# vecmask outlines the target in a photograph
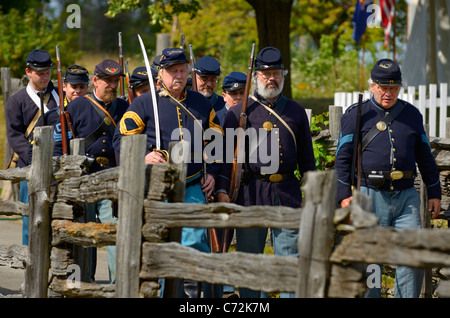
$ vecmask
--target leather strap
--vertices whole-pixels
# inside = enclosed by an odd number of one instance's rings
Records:
[[[382,119],[381,122],[384,122],[386,126],[390,125],[393,120],[398,116],[403,109],[404,109],[405,105],[404,103],[399,102],[397,106]],[[371,128],[371,129],[364,137],[361,144],[361,151],[365,151],[364,150],[380,131],[377,127],[378,126],[375,126]]]
[[[27,128],[24,135],[26,139],[28,137],[34,128],[41,115],[41,109],[38,109],[38,110]],[[15,151],[11,156],[7,163],[5,167],[5,170],[17,167],[17,165],[19,158],[18,154]]]

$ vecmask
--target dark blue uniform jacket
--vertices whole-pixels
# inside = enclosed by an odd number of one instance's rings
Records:
[[[439,174],[423,124],[423,118],[418,109],[405,101],[399,99],[393,107],[398,107],[402,102],[406,106],[388,127],[376,136],[362,153],[362,171],[391,171],[395,170],[416,172],[416,162],[427,187],[429,198],[441,198],[441,192]],[[356,123],[357,109],[356,104],[349,107],[341,119],[341,130],[336,155],[335,167],[338,179],[337,196],[338,201],[351,196],[351,168],[353,148],[353,140]],[[372,98],[363,102],[361,117],[361,138],[389,112],[383,108]],[[406,189],[414,186],[414,179],[403,178],[395,181],[386,180],[381,190],[393,191]],[[361,185],[372,188],[376,188],[364,175],[361,179]]]
[[[28,127],[39,108],[29,96],[25,87],[9,98],[6,104],[5,109],[7,133],[8,142],[10,146],[19,156],[18,167],[25,167],[28,163],[28,152],[29,146],[32,140],[32,134],[26,139],[24,135]],[[57,107],[57,103],[51,93],[52,89],[56,91],[51,81],[49,84],[45,92],[50,94],[50,98],[47,104],[47,108],[51,110]]]
[[[71,124],[74,130],[75,138],[86,138],[96,131],[98,127],[102,124],[103,119],[96,110],[87,97],[78,97],[68,104],[66,110],[69,113]],[[105,164],[102,166],[95,159],[90,168],[90,172],[94,172],[116,166],[114,149],[112,143],[114,133],[114,129],[104,129],[98,138],[91,144],[86,146],[86,155],[90,156],[94,158],[103,157],[108,159],[109,163]],[[119,98],[116,99],[116,100],[105,105],[103,102],[96,99],[98,103],[110,114],[117,126],[126,111],[129,105],[127,102]],[[95,99],[95,94],[88,95]]]
[[[316,170],[308,118],[304,107],[292,100],[282,96],[274,103],[281,102],[283,98],[286,105],[280,117],[289,125],[296,138],[297,148],[289,130],[277,119],[272,126],[278,129],[278,143],[271,145],[271,138],[267,136],[267,154],[271,153],[271,147],[277,147],[278,153],[279,167],[277,173],[281,174],[294,172],[298,167],[301,175],[308,171]],[[236,203],[247,206],[252,205],[283,205],[297,208],[301,206],[302,197],[299,180],[295,177],[284,181],[278,182],[264,181],[252,178],[246,185],[241,185]],[[261,128],[271,115],[265,108],[253,99],[249,99],[247,111],[247,128]],[[226,135],[239,126],[239,120],[242,109],[242,102],[229,109],[225,118],[224,129]],[[216,189],[222,189],[229,190],[232,162],[228,161],[222,165],[222,170],[216,182]],[[260,173],[261,167],[271,165],[261,161],[258,154],[257,160],[249,160],[248,167],[253,172]],[[274,106],[255,94],[258,99],[267,105]],[[224,146],[225,153],[230,147]]]
[[[213,119],[216,115],[219,122],[221,127],[223,127],[224,122],[227,109],[225,105],[226,104],[222,96],[221,96],[214,93],[212,95],[208,100],[211,104],[213,110],[211,114],[211,115]]]
[[[169,142],[180,140],[180,132],[182,132],[183,140],[190,141],[192,154],[190,162],[187,166],[187,179],[193,178],[200,175],[202,168],[201,154],[203,150],[202,131],[183,111],[169,101],[168,97],[161,97],[156,93],[158,109],[161,143],[161,150],[169,150]],[[153,105],[150,91],[134,99],[128,110],[123,117],[119,125],[117,126],[113,141],[115,150],[120,153],[120,141],[122,136],[138,134],[146,134],[147,138],[147,145],[146,154],[150,153],[156,146],[155,126]],[[220,127],[217,123],[213,124],[209,121],[212,109],[210,104],[202,94],[191,90],[186,90],[185,98],[181,102],[200,122],[203,130],[213,127]],[[208,169],[208,173],[215,174],[212,170]],[[197,126],[194,131],[195,124]]]

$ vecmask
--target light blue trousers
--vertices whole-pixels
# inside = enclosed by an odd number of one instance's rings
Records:
[[[392,227],[398,230],[413,229],[417,229],[421,228],[420,204],[420,195],[414,187],[400,191],[381,191],[374,189],[365,187],[361,187],[361,192],[369,195],[372,199],[372,210],[378,216],[380,226]],[[398,266],[396,269],[394,297],[399,298],[417,298],[420,296],[424,275],[424,269],[416,269],[404,266]],[[381,288],[369,288],[366,297],[371,298],[377,298],[381,297]]]
[[[202,252],[209,253],[210,251],[208,241],[207,232],[205,228],[182,228],[181,239],[181,245],[193,248],[197,250]],[[186,188],[185,199],[185,203],[192,203],[205,204],[205,198],[200,183],[197,183]],[[203,290],[204,298],[210,298],[214,295],[214,298],[222,298],[222,287],[218,285],[214,285],[214,294],[212,291],[212,285],[204,282],[203,286]],[[164,291],[164,279],[160,279],[159,281],[161,285],[160,294],[162,298]],[[179,297],[183,296],[182,284],[180,284]]]
[[[94,221],[91,219],[97,215],[101,223],[117,223],[118,221],[117,217],[113,216],[112,200],[103,199],[93,204],[86,204],[86,210],[88,218],[88,221]],[[115,283],[116,275],[116,245],[107,245],[106,248],[107,259],[108,263],[108,267],[110,283],[113,284]]]
[[[24,246],[28,246],[29,236],[29,217],[25,216],[22,216],[22,243]],[[20,182],[19,195],[19,200],[20,202],[28,204],[29,200],[28,185],[26,180],[24,180]]]
[[[237,251],[251,253],[262,254],[264,251],[268,230],[269,229],[236,229]],[[298,237],[298,230],[294,229],[272,229],[273,244],[274,250],[274,255],[283,256],[289,256],[298,257],[298,247],[297,243]],[[246,288],[239,288],[239,292],[240,298],[266,298],[269,296],[264,292],[251,290]],[[293,293],[280,293],[280,298],[292,298],[296,295]]]

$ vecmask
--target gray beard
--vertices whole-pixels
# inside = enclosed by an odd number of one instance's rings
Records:
[[[258,80],[256,80],[256,89],[260,96],[266,99],[272,99],[280,95],[283,89],[284,82],[284,78],[282,78],[280,85],[276,88],[266,88],[265,85],[267,85]]]

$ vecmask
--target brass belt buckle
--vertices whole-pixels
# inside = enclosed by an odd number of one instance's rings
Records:
[[[392,171],[390,174],[391,180],[397,180],[402,179],[404,175],[402,171],[399,171],[395,170],[397,171]]]
[[[282,181],[282,175],[280,174],[272,174],[271,176],[270,174],[269,180],[272,182],[278,182]]]
[[[98,157],[95,159],[97,163],[101,166],[107,165],[109,163],[109,159],[105,157]]]

